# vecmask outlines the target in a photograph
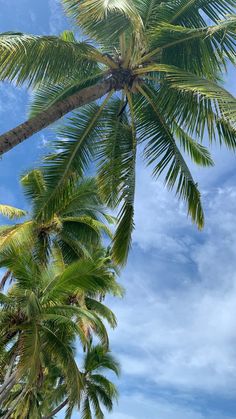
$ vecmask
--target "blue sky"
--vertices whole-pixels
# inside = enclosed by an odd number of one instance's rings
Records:
[[[122,365],[122,375],[119,381],[120,397],[119,403],[112,414],[105,416],[110,419],[236,419],[236,231],[235,214],[236,188],[235,155],[222,148],[213,148],[213,153],[216,163],[214,169],[198,169],[194,167],[193,171],[202,191],[206,215],[206,226],[204,232],[199,232],[186,217],[185,209],[182,204],[177,202],[173,194],[165,190],[160,182],[153,181],[147,169],[139,161],[136,201],[136,226],[133,247],[128,264],[120,279],[128,291],[122,301],[111,300],[110,303],[118,318],[118,329],[110,334],[112,348]],[[56,34],[67,27],[68,23],[63,17],[59,3],[55,0],[0,0],[0,32],[12,30],[41,34],[46,33]],[[0,202],[20,206],[25,205],[18,182],[19,175],[25,170],[34,166],[45,151],[46,143],[54,136],[47,130],[32,138],[4,156],[0,162]],[[3,83],[0,87],[0,123],[2,132],[14,126],[25,118],[29,94],[23,89],[19,89]],[[231,68],[226,78],[228,87],[233,91],[235,83],[235,73]]]

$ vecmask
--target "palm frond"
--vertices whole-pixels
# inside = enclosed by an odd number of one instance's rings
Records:
[[[105,390],[106,394],[112,399],[118,400],[118,392],[116,387],[112,382],[102,375],[100,374],[92,374],[92,381],[97,385],[98,385]]]
[[[134,28],[137,34],[140,34],[142,30],[142,21],[133,0],[108,0],[105,2],[102,0],[83,0],[79,2],[76,0],[63,0],[63,3],[68,14],[73,17],[79,26],[90,36],[92,36],[100,42],[102,38],[106,42],[115,38],[130,27],[130,26]]]
[[[120,201],[122,204],[118,217],[118,223],[113,240],[112,254],[116,263],[123,264],[126,262],[131,243],[132,232],[134,228],[134,209],[136,165],[137,143],[136,130],[135,125],[133,103],[132,95],[128,92],[126,92],[127,95],[130,113],[131,125],[128,125],[129,133],[126,138],[126,141],[129,145],[130,149],[125,157],[126,161],[126,169],[122,177],[122,186],[120,194]]]
[[[59,338],[55,332],[46,326],[41,326],[42,331],[43,330],[45,342],[44,343],[45,347],[45,351],[49,351],[49,353],[53,354],[54,359],[58,361],[62,368],[64,372],[66,380],[69,395],[71,401],[78,401],[80,396],[80,391],[82,383],[80,372],[74,359],[73,352],[70,346],[63,342],[63,340]]]
[[[205,25],[205,21],[210,20],[214,22],[218,21],[221,18],[228,14],[233,14],[234,12],[235,4],[234,0],[221,0],[220,2],[217,0],[177,0],[164,2],[160,5],[159,12],[156,16],[160,20],[167,21],[171,23],[180,24],[184,26],[188,26],[197,27],[201,25]]]
[[[9,245],[16,243],[21,247],[25,242],[32,243],[33,223],[32,221],[27,221],[23,223],[10,226],[3,226],[0,230],[0,249],[2,253],[5,248],[6,250]]]
[[[92,229],[96,233],[99,235],[101,231],[102,231],[107,234],[110,238],[112,237],[112,233],[111,231],[106,225],[99,221],[92,219],[91,217],[83,216],[77,217],[69,216],[62,218],[63,223],[64,222],[70,222],[87,226]]]
[[[27,212],[23,210],[16,208],[12,206],[0,204],[0,214],[10,219],[15,219],[25,217],[27,214]]]
[[[85,297],[85,299],[86,307],[90,310],[94,311],[100,316],[108,321],[109,325],[113,328],[114,328],[118,325],[117,324],[116,318],[114,314],[110,309],[100,302],[94,299],[87,297]]]
[[[225,70],[227,65],[227,60],[233,60],[236,43],[236,20],[235,16],[229,16],[226,20],[217,23],[217,25],[196,28],[186,27],[179,25],[175,25],[165,22],[150,30],[147,35],[149,42],[149,52],[142,57],[140,62],[150,61],[151,58],[162,63],[174,65],[211,79],[217,79],[219,73],[222,73],[222,65]],[[194,56],[194,61],[190,58]]]
[[[112,93],[112,91],[100,106],[96,104],[92,104],[84,107],[82,111],[75,114],[70,120],[70,124],[60,130],[60,138],[67,138],[63,142],[59,141],[53,145],[60,149],[59,153],[47,158],[44,167],[44,177],[47,187],[47,193],[39,204],[38,217],[50,217],[54,213],[58,201],[62,199],[62,189],[67,193],[69,186],[69,180],[74,177],[75,173],[79,176],[83,175],[84,170],[88,167],[88,164],[95,151],[96,142],[99,137],[103,121],[103,111]],[[63,188],[65,181],[67,184],[67,188]]]
[[[224,119],[230,121],[235,125],[236,115],[236,100],[234,96],[222,87],[212,81],[199,78],[196,74],[188,73],[180,69],[169,66],[163,66],[163,71],[168,73],[166,77],[167,82],[169,83],[171,87],[181,91],[191,92],[201,98],[204,97],[211,100],[214,103],[219,115]]]
[[[43,193],[44,193],[46,188],[45,183],[43,177],[42,171],[38,169],[35,169],[28,172],[21,177],[20,182],[24,190],[25,195],[30,201],[39,199]]]
[[[89,389],[89,395],[90,403],[92,404],[96,419],[103,419],[105,418],[99,402],[98,396],[99,392],[103,393],[99,386],[98,388],[92,384],[90,384]],[[110,399],[106,400],[106,397],[104,397],[103,401],[105,401],[109,409],[110,405]]]
[[[74,187],[71,191],[71,195],[68,196],[68,200],[62,203],[57,209],[57,213],[62,217],[75,216],[79,217],[82,216],[86,216],[94,219],[95,220],[104,221],[104,220],[110,224],[114,224],[115,222],[114,218],[108,215],[105,207],[98,190],[98,184],[96,178],[90,178],[86,177],[75,181]]]
[[[81,413],[81,419],[92,419],[92,415],[89,399],[88,397],[85,397],[82,404]]]
[[[18,374],[21,375],[29,372],[28,378],[30,384],[34,383],[37,379],[41,363],[40,360],[40,339],[38,326],[32,321],[28,326],[24,332],[21,337],[21,347],[20,360],[18,368]]]
[[[139,135],[142,140],[149,138],[147,145],[145,147],[145,154],[148,164],[155,164],[153,172],[154,176],[159,176],[163,171],[167,170],[165,181],[170,190],[176,185],[176,193],[178,197],[186,201],[188,208],[188,212],[191,216],[193,221],[197,223],[198,227],[202,229],[204,222],[204,217],[200,197],[200,193],[185,161],[177,146],[172,133],[163,116],[159,111],[152,93],[139,86],[139,91],[146,100],[141,100],[142,108],[138,109],[140,122]]]
[[[68,295],[68,293],[75,293],[78,289],[86,292],[97,292],[104,293],[104,291],[109,290],[110,282],[110,273],[106,270],[104,266],[100,266],[94,261],[90,259],[82,259],[68,266],[63,273],[59,277],[55,279],[54,287],[52,291],[53,295],[59,295],[60,293]]]
[[[123,99],[115,98],[109,102],[109,106],[106,110],[106,118],[102,135],[101,141],[99,142],[97,155],[98,159],[98,182],[100,191],[105,203],[109,206],[115,208],[120,201],[120,195],[122,188],[122,181],[128,169],[130,151],[131,133],[126,110],[127,102]]]
[[[173,126],[173,131],[177,140],[179,140],[180,145],[184,152],[188,153],[192,161],[196,162],[195,163],[204,167],[214,166],[214,163],[211,157],[209,150],[201,144],[200,144],[195,140],[188,135],[185,131],[174,122],[173,121],[172,128]]]
[[[118,377],[120,373],[120,365],[119,363],[110,352],[100,345],[95,345],[97,346],[91,346],[88,350],[84,358],[83,365],[83,370],[86,372],[90,372],[94,374],[96,374],[100,372],[98,371],[108,370],[113,371]]]
[[[230,122],[218,115],[216,107],[214,105],[214,101],[204,97],[199,98],[199,96],[189,92],[172,89],[168,89],[165,83],[158,89],[154,85],[156,99],[159,108],[165,117],[171,128],[174,120],[189,136],[196,138],[201,142],[207,137],[208,143],[216,142],[220,144],[224,144],[230,149],[234,150],[236,146],[236,130]],[[175,106],[177,102],[179,106]]]
[[[92,68],[83,68],[77,71],[79,73],[74,76],[67,76],[64,80],[57,84],[53,83],[47,83],[40,86],[34,92],[31,101],[29,109],[29,115],[31,118],[37,115],[41,112],[52,106],[58,102],[91,85],[96,83],[101,80],[105,73],[98,68],[95,64]]]
[[[156,71],[165,74],[165,81],[168,83],[169,87],[177,90],[181,92],[191,92],[199,98],[205,98],[211,100],[214,106],[213,108],[218,115],[218,118],[222,118],[235,125],[236,115],[236,100],[234,96],[219,85],[213,81],[201,78],[194,74],[173,66],[161,64],[155,64],[145,67],[145,70],[142,68],[135,70],[134,73],[138,75],[142,75],[146,72],[154,72]]]
[[[76,69],[87,68],[93,64],[94,59],[90,58],[90,54],[94,53],[94,48],[85,42],[78,43],[66,41],[58,37],[48,36],[36,36],[19,33],[5,33],[0,35],[0,79],[6,79],[21,84],[27,82],[27,85],[34,86],[42,82],[46,82],[57,83],[69,76],[76,74]]]

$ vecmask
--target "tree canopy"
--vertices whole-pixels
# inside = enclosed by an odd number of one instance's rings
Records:
[[[201,229],[205,223],[198,184],[194,181],[184,156],[186,152],[195,163],[204,166],[212,166],[213,162],[209,152],[202,143],[206,136],[210,142],[215,141],[235,150],[235,134],[236,102],[234,97],[222,87],[221,78],[229,62],[235,64],[235,32],[236,28],[235,1],[195,0],[150,1],[145,0],[119,1],[63,0],[65,11],[88,39],[80,41],[71,31],[65,31],[58,37],[8,33],[0,35],[0,78],[11,80],[18,84],[25,83],[34,89],[34,98],[31,107],[31,119],[17,128],[0,137],[0,148],[2,153],[39,130],[70,112],[75,110],[59,131],[53,154],[47,161],[45,171],[53,189],[52,200],[59,194],[61,184],[75,173],[81,176],[87,169],[91,161],[97,161],[99,185],[103,198],[108,205],[120,207],[119,222],[114,241],[113,256],[118,263],[124,263],[127,258],[134,222],[135,175],[138,145],[142,149],[146,164],[152,166],[155,178],[163,174],[165,183],[170,189],[174,188],[178,197],[186,202],[188,213]]]

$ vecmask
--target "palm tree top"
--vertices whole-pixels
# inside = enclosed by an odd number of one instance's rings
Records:
[[[75,111],[58,133],[59,140],[54,143],[55,152],[45,163],[45,173],[51,184],[51,204],[55,200],[65,179],[69,179],[75,172],[80,175],[84,173],[92,160],[97,162],[100,191],[106,203],[114,207],[121,204],[118,227],[114,239],[113,253],[116,262],[125,263],[130,245],[130,238],[134,225],[135,176],[137,155],[137,147],[142,144],[144,158],[147,164],[152,166],[154,177],[164,175],[164,181],[170,189],[174,188],[178,197],[186,201],[188,213],[201,229],[205,225],[200,193],[182,153],[187,153],[194,162],[203,166],[212,166],[213,162],[209,152],[201,143],[207,136],[210,143],[217,140],[232,149],[236,148],[236,99],[222,87],[220,81],[229,61],[235,64],[236,19],[235,14],[236,0],[173,0],[167,1],[131,0],[63,0],[65,9],[88,40],[78,41],[72,32],[66,31],[58,37],[40,37],[22,34],[3,34],[0,38],[0,77],[29,85],[35,89],[31,110],[31,119],[0,137],[0,153],[4,152],[69,112]]]
[[[59,251],[63,256],[65,264],[85,256],[88,257],[102,247],[104,237],[111,239],[112,235],[109,224],[114,223],[114,218],[108,215],[107,211],[98,193],[97,182],[95,178],[86,178],[79,179],[75,176],[73,180],[64,182],[61,186],[59,195],[55,196],[55,200],[52,200],[52,194],[48,183],[43,175],[43,170],[35,169],[21,176],[21,183],[25,196],[28,200],[30,207],[29,213],[20,209],[6,205],[0,204],[0,214],[10,219],[15,221],[16,224],[1,226],[0,233],[0,252],[16,240],[22,240],[22,246],[26,239],[33,243],[34,252],[36,252],[41,262],[45,262],[52,257],[54,253]],[[27,219],[22,222],[22,217]]]

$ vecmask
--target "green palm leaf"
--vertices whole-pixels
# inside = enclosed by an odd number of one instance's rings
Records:
[[[56,83],[69,76],[77,74],[75,70],[85,69],[92,65],[93,67],[93,60],[90,56],[94,53],[94,49],[89,45],[84,42],[79,43],[69,42],[57,37],[44,36],[42,37],[17,33],[6,33],[0,35],[0,51],[1,55],[0,62],[0,78],[16,81],[19,85],[27,81],[27,84],[35,86],[39,83],[47,81],[47,82]]]
[[[20,182],[23,187],[24,191],[24,193],[26,196],[30,201],[39,199],[42,194],[44,193],[46,188],[45,183],[43,176],[42,171],[38,170],[39,169],[35,169],[27,173],[22,176]]]
[[[106,110],[106,118],[101,140],[98,145],[98,151],[97,155],[98,159],[98,182],[100,191],[105,203],[114,208],[119,204],[122,191],[123,178],[125,177],[129,167],[130,159],[130,149],[132,145],[131,130],[128,120],[128,116],[125,110],[126,104],[124,99],[121,100],[117,98],[109,101],[109,106]]]
[[[7,205],[4,205],[0,204],[0,214],[10,219],[15,219],[25,217],[27,214],[28,213],[23,210]]]
[[[140,92],[147,101],[141,101],[143,108],[138,107],[140,126],[139,134],[141,139],[148,137],[150,138],[145,148],[145,154],[148,164],[154,164],[153,174],[158,177],[163,171],[167,170],[165,181],[170,190],[176,185],[176,192],[178,197],[185,200],[188,206],[188,212],[194,221],[198,224],[199,228],[202,228],[204,223],[204,217],[200,198],[200,194],[186,163],[177,146],[172,133],[164,118],[160,113],[156,104],[155,99],[150,92],[139,87]],[[145,113],[143,111],[145,105]],[[142,114],[139,110],[142,109]]]
[[[215,104],[216,112],[218,113],[218,117],[230,122],[235,123],[236,117],[236,101],[235,97],[223,88],[214,82],[206,79],[203,79],[194,74],[173,66],[161,64],[158,65],[155,64],[148,66],[144,69],[139,69],[135,70],[135,74],[142,74],[145,72],[154,72],[156,71],[165,74],[165,79],[169,86],[182,92],[190,92],[198,96],[198,98],[205,98],[211,100]]]
[[[165,83],[158,89],[154,88],[156,92],[155,93],[159,108],[166,118],[171,128],[176,122],[179,127],[192,137],[196,137],[199,141],[203,141],[207,134],[210,144],[214,141],[220,144],[224,144],[231,149],[235,149],[236,145],[236,131],[230,122],[218,115],[216,107],[214,105],[214,101],[204,97],[199,98],[199,97],[191,92],[172,89],[167,89]],[[175,106],[177,102],[179,106]]]
[[[100,302],[94,299],[87,297],[85,297],[85,300],[87,308],[96,312],[100,316],[108,321],[109,325],[113,328],[114,328],[118,325],[117,324],[116,318],[114,314],[110,309]]]
[[[198,165],[204,166],[205,167],[214,166],[214,163],[211,157],[209,150],[201,144],[200,144],[195,140],[188,135],[184,130],[175,123],[173,123],[172,126],[177,140],[178,138],[180,145],[184,152],[188,153],[191,158],[192,162],[193,161]]]
[[[76,0],[62,0],[69,15],[73,17],[86,34],[91,35],[100,41],[102,37],[106,43],[106,36],[113,39],[121,34],[125,29],[129,28],[130,24],[133,26],[138,34],[142,31],[142,21],[135,5],[135,1],[129,0],[109,0],[105,2],[102,0],[83,0],[78,3]]]
[[[82,112],[74,115],[70,120],[70,125],[67,126],[60,130],[60,136],[67,139],[62,145],[61,140],[54,144],[56,148],[60,148],[59,153],[46,159],[44,169],[44,177],[47,187],[47,196],[44,196],[42,203],[39,203],[38,217],[50,217],[55,211],[56,205],[62,198],[62,190],[67,194],[69,186],[68,179],[74,176],[75,172],[79,176],[83,175],[84,170],[88,167],[88,164],[94,154],[96,142],[99,137],[103,121],[103,111],[112,93],[105,99],[102,105],[92,104],[84,108]],[[63,188],[65,181],[67,186]]]
[[[104,77],[104,72],[103,72],[94,66],[96,68],[89,69],[85,69],[78,74],[77,77],[68,77],[64,80],[57,84],[53,83],[40,86],[37,90],[34,91],[34,94],[30,104],[30,111],[29,113],[31,118],[37,115],[51,106],[55,104],[88,86],[92,83],[96,83]]]
[[[222,66],[226,67],[228,58],[234,62],[234,54],[236,43],[236,20],[235,16],[229,16],[227,19],[213,26],[207,26],[196,28],[186,27],[179,25],[174,25],[167,22],[160,24],[149,31],[147,35],[149,42],[149,52],[142,57],[141,62],[150,61],[150,58],[163,63],[177,66],[208,78],[217,80]],[[194,56],[194,61],[190,58]]]
[[[219,16],[224,16],[230,14],[234,12],[235,3],[234,0],[221,0],[220,2],[217,0],[176,0],[172,2],[168,1],[161,4],[159,18],[172,23],[179,23],[190,26],[194,27],[199,26],[199,22],[200,23],[204,24],[207,18],[215,22],[219,19]],[[203,11],[204,17],[201,15]]]

